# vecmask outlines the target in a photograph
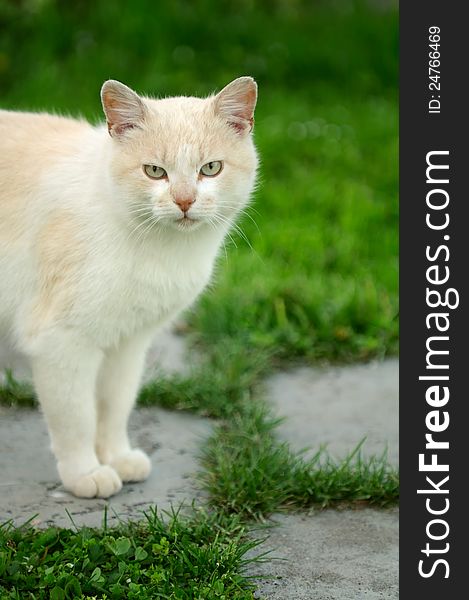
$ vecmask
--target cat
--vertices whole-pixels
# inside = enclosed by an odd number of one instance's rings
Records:
[[[140,449],[130,447],[126,424],[138,392],[146,352],[158,329],[192,304],[210,280],[219,249],[233,222],[249,201],[255,183],[258,159],[252,136],[258,84],[250,77],[240,77],[209,98],[181,97],[154,99],[141,96],[119,81],[109,80],[102,85],[101,97],[106,123],[95,127],[85,121],[42,113],[0,111],[0,333],[30,359],[35,389],[46,420],[60,478],[66,490],[81,498],[109,497],[120,491],[123,482],[144,481],[152,470],[149,457]]]

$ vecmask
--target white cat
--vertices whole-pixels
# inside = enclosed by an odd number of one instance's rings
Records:
[[[251,134],[258,87],[251,77],[241,77],[210,98],[177,97],[158,100],[141,97],[126,86],[113,80],[104,83],[101,94],[107,125],[95,127],[84,121],[43,114],[0,111],[0,333],[31,359],[35,388],[47,422],[60,476],[66,489],[81,497],[108,497],[121,490],[122,482],[145,480],[151,469],[150,460],[142,450],[130,448],[126,423],[137,394],[147,348],[159,327],[191,304],[209,282],[217,253],[231,224],[248,201],[254,185],[258,161]]]

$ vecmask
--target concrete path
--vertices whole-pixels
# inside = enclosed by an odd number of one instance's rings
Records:
[[[398,599],[398,513],[396,509],[386,510],[361,509],[340,511],[329,510],[316,513],[276,515],[274,520],[277,526],[270,530],[270,538],[261,547],[261,551],[271,551],[271,560],[267,563],[249,569],[251,574],[263,573],[256,581],[258,588],[254,597],[272,600],[393,600]]]
[[[157,506],[159,510],[170,510],[172,505],[176,507],[183,502],[190,505],[193,499],[202,501],[202,492],[197,488],[194,475],[198,469],[196,457],[198,450],[210,433],[213,422],[196,416],[154,408],[139,409],[133,412],[130,423],[130,436],[136,446],[140,447],[150,455],[154,469],[145,484],[126,484],[118,495],[106,501],[100,499],[88,500],[75,498],[65,491],[59,481],[43,417],[39,410],[10,409],[0,406],[0,522],[12,518],[18,525],[36,514],[33,524],[43,527],[54,524],[64,527],[72,526],[71,517],[76,525],[101,526],[105,506],[109,525],[119,519],[139,519],[149,506]],[[163,330],[148,353],[145,380],[154,378],[157,373],[182,373],[189,367],[185,357],[185,345],[182,337]],[[7,368],[11,368],[18,379],[31,380],[29,365],[23,358],[0,344],[0,374]]]
[[[43,420],[39,411],[0,408],[0,521],[13,518],[18,524],[37,513],[35,524],[42,526],[52,523],[62,526],[72,525],[66,509],[77,525],[101,525],[104,506],[108,506],[109,522],[116,518],[137,518],[150,506],[157,504],[159,509],[168,509],[182,501],[202,500],[195,482],[197,450],[210,433],[211,423],[198,417],[156,409],[140,409],[133,414],[130,436],[151,455],[154,466],[150,479],[143,484],[126,485],[121,493],[108,502],[101,500],[79,500],[66,493],[59,483]],[[273,520],[278,526],[270,530],[270,537],[260,550],[273,550],[272,557],[281,558],[249,570],[251,575],[258,575],[256,597],[271,600],[319,600],[398,599],[398,510],[363,509],[274,515]],[[381,454],[386,447],[390,461],[398,464],[398,364],[396,359],[364,365],[319,369],[301,368],[273,375],[266,383],[266,394],[276,413],[287,418],[279,429],[279,435],[298,450],[309,447],[313,453],[321,443],[335,456],[343,457],[366,435],[363,455]],[[161,337],[150,354],[147,376],[154,374],[157,365],[165,371],[179,371],[185,368],[183,339],[168,334]],[[7,359],[18,373],[23,366],[4,351],[3,367]],[[0,370],[3,364],[0,350]]]
[[[133,413],[131,421],[131,439],[150,455],[154,469],[145,484],[126,484],[120,493],[108,500],[96,499],[78,499],[67,493],[59,482],[54,459],[50,450],[47,431],[42,415],[38,410],[12,409],[0,408],[0,522],[12,519],[19,525],[36,514],[33,524],[43,527],[53,524],[70,528],[73,521],[76,525],[101,526],[105,505],[108,510],[108,523],[112,524],[118,519],[140,519],[143,511],[154,505],[163,510],[169,510],[172,504],[178,507],[182,501],[189,505],[195,499],[202,502],[201,493],[197,488],[193,476],[198,467],[195,456],[204,439],[209,435],[211,424],[208,420],[160,409],[141,409]]]
[[[248,569],[251,575],[258,574],[256,598],[272,600],[393,600],[398,598],[398,510],[361,509],[357,510],[330,510],[306,513],[274,515],[272,520],[278,525],[269,531],[269,539],[259,548],[259,552],[270,551],[272,560],[266,564]],[[310,447],[305,456],[314,453],[320,444],[327,444],[328,451],[336,458],[344,457],[366,436],[362,451],[363,456],[380,455],[387,449],[388,460],[397,467],[398,461],[398,361],[394,359],[370,364],[319,369],[301,368],[274,375],[267,382],[267,395],[278,415],[287,417],[278,429],[279,435],[298,451]]]
[[[383,362],[372,362],[368,364],[318,369],[299,368],[272,376],[267,382],[267,396],[272,403],[278,415],[287,417],[279,429],[280,436],[289,442],[293,449],[313,448],[306,455],[316,451],[322,443],[334,458],[344,457],[366,437],[362,450],[363,456],[380,455],[387,450],[388,461],[396,466],[398,462],[398,359],[391,359]]]

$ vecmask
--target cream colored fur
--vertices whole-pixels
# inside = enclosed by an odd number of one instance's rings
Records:
[[[237,215],[247,203],[254,184],[257,160],[250,132],[256,99],[256,84],[246,76],[231,83],[217,95],[206,99],[182,97],[157,100],[140,97],[124,85],[114,81],[105,82],[101,95],[108,125],[94,127],[84,121],[43,114],[0,111],[0,334],[30,358],[36,390],[47,422],[63,486],[79,497],[107,497],[119,491],[124,481],[141,481],[149,475],[150,459],[140,450],[131,448],[127,434],[127,419],[136,398],[147,348],[159,327],[190,305],[209,282],[220,245]],[[213,178],[200,175],[201,166],[211,161],[223,161],[223,170]],[[147,164],[163,167],[168,177],[159,180],[149,178],[142,168]],[[193,202],[185,214],[178,203],[181,199]]]

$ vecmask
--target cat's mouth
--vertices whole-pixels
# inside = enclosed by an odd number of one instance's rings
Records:
[[[195,218],[191,217],[186,214],[184,214],[184,216],[179,218],[175,220],[176,225],[177,223],[178,228],[185,230],[186,229],[190,229],[199,224],[200,224],[200,219]]]

